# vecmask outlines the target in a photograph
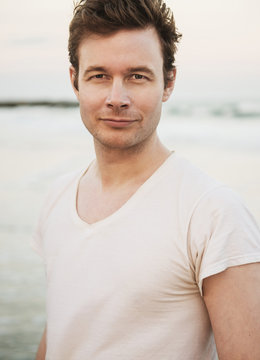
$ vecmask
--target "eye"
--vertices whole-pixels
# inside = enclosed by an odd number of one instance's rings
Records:
[[[104,77],[104,74],[98,74],[94,76],[94,78],[101,79]]]
[[[102,80],[106,78],[105,74],[97,74],[90,76],[88,80]]]
[[[143,75],[139,74],[133,74],[132,77],[134,80],[143,80],[147,78]]]

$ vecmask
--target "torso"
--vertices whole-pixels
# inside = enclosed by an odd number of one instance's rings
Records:
[[[80,186],[79,177],[72,183],[62,186],[64,190],[58,184],[59,193],[51,203],[51,208],[41,229],[44,237],[44,252],[46,256],[48,325],[47,338],[48,347],[47,358],[56,359],[80,359],[85,358],[98,360],[123,358],[127,360],[134,359],[164,360],[177,359],[188,360],[192,359],[217,360],[214,341],[207,312],[194,277],[192,258],[188,254],[188,242],[184,232],[188,227],[190,210],[197,198],[196,185],[194,192],[187,194],[187,186],[183,189],[183,177],[182,164],[178,165],[178,160],[172,157],[145,182],[116,189],[112,192],[102,193],[96,182],[92,181],[89,191],[85,188],[88,177],[81,176],[82,181]],[[75,207],[76,188],[78,191],[78,212]]]

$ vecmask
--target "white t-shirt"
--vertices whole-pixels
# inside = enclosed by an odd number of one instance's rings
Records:
[[[232,191],[209,177],[183,159],[173,153],[120,209],[106,218],[91,225],[80,219],[76,210],[76,197],[79,180],[83,172],[63,177],[56,182],[47,199],[32,246],[45,259],[47,278],[47,360],[214,360],[218,358],[211,326],[202,296],[202,279],[233,266],[260,261],[260,237],[259,230],[251,215]]]

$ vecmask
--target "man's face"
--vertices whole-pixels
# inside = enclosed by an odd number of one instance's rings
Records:
[[[163,71],[163,61],[160,43],[156,31],[152,28],[142,30],[122,30],[107,36],[92,34],[82,40],[79,49],[79,61],[78,90],[73,88],[79,101],[81,116],[84,124],[94,138],[95,144],[111,148],[126,149],[134,146],[145,145],[156,133],[156,129],[160,119],[162,102],[168,99],[172,90],[174,81],[169,82],[167,86],[164,86]],[[72,67],[70,70],[72,85],[75,79],[75,72]]]

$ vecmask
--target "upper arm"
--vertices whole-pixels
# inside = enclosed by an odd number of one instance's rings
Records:
[[[45,360],[46,354],[46,326],[45,328],[40,342],[36,356],[36,359],[34,360]]]
[[[204,300],[207,307],[213,330],[220,360],[260,360],[260,263],[254,263],[241,266],[232,267],[218,274],[204,278],[203,285]]]

